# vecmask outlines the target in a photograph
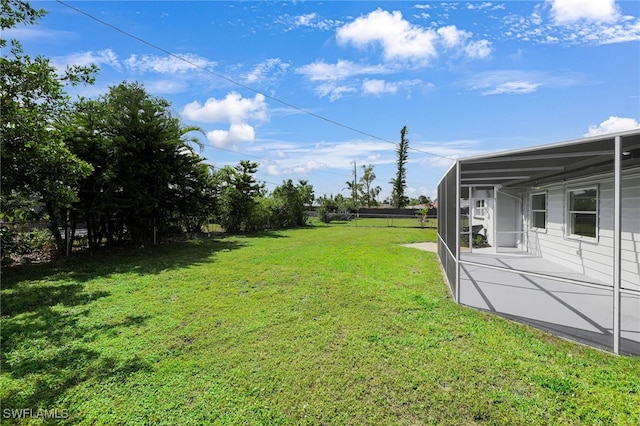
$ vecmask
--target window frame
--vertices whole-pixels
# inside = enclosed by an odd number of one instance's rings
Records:
[[[535,231],[546,232],[547,228],[548,218],[548,195],[546,191],[536,192],[530,193],[529,200],[529,215],[530,213],[529,228]],[[534,209],[533,197],[544,195],[544,209]],[[534,213],[540,213],[540,212],[544,213],[544,226],[541,227],[534,224]]]
[[[473,217],[479,219],[485,219],[486,215],[486,201],[485,199],[481,199],[477,198],[479,199],[474,199],[473,212]],[[481,206],[477,205],[481,203]]]
[[[598,185],[590,185],[588,186],[584,186],[567,188],[565,193],[566,199],[566,216],[565,220],[566,226],[566,237],[572,239],[597,242],[599,237],[599,217],[600,193]],[[579,210],[572,210],[571,200],[572,202],[572,193],[583,191],[588,191],[591,190],[595,191],[595,210],[591,211]],[[575,233],[573,215],[575,214],[587,214],[594,215],[595,219],[595,236],[585,235]]]

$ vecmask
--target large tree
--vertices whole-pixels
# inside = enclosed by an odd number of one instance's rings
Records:
[[[357,208],[360,204],[361,200],[358,200],[358,193],[361,192],[362,186],[360,183],[356,183],[355,180],[351,180],[353,181],[347,181],[344,183],[348,186],[345,187],[346,190],[347,188],[351,195],[351,201],[354,207]]]
[[[264,187],[255,178],[255,173],[257,172],[258,164],[254,162],[244,160],[234,167],[226,166],[219,170],[216,175],[218,190],[218,202],[217,215],[218,221],[225,231],[230,233],[234,233],[252,230],[249,224],[255,209],[258,204],[259,199],[263,194]]]
[[[271,196],[275,203],[273,214],[276,226],[282,228],[288,228],[304,226],[308,217],[307,212],[314,200],[314,194],[313,187],[305,180],[300,180],[296,186],[290,178],[279,186],[275,188]]]
[[[405,191],[407,187],[406,180],[406,166],[408,158],[409,141],[406,136],[409,131],[405,125],[401,130],[400,135],[401,135],[401,139],[396,150],[397,156],[397,162],[396,160],[397,170],[396,177],[389,182],[392,184],[392,191],[391,196],[392,204],[397,208],[402,208],[406,206],[408,202],[408,197],[405,196]]]
[[[374,187],[373,182],[376,178],[373,165],[362,165],[363,173],[360,179],[360,187],[358,188],[361,194],[360,200],[362,204],[366,205],[367,207],[371,207],[377,205],[376,197],[380,193],[381,189],[379,186]]]
[[[69,125],[69,145],[77,156],[90,163],[94,167],[94,172],[80,182],[79,201],[74,204],[80,219],[86,220],[90,243],[96,245],[106,238],[108,242],[123,241],[126,236],[137,242],[153,238],[155,232],[167,230],[176,218],[191,217],[186,223],[189,230],[198,230],[206,216],[213,213],[214,186],[213,173],[193,148],[200,143],[189,133],[200,130],[195,127],[184,127],[170,112],[170,105],[166,100],[150,96],[141,84],[125,82],[111,88],[106,95],[96,100],[78,102]]]
[[[46,205],[52,224],[51,229],[60,247],[64,246],[57,221],[59,211],[75,200],[78,182],[91,172],[92,166],[75,156],[64,143],[64,123],[68,117],[70,101],[65,91],[65,84],[92,83],[97,67],[69,67],[62,72],[51,65],[49,59],[41,56],[32,57],[25,54],[19,41],[12,38],[7,52],[7,39],[0,39],[0,48],[4,51],[0,61],[0,105],[2,109],[2,125],[0,129],[2,142],[0,150],[2,169],[0,184],[1,188],[2,215],[6,218],[12,218],[27,207],[24,202],[35,200]],[[26,1],[1,1],[0,30],[4,30],[22,25],[34,25],[46,12],[32,8]]]

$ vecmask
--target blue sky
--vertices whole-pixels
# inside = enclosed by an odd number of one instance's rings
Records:
[[[152,95],[167,99],[184,124],[201,126],[207,161],[218,167],[248,159],[260,163],[258,177],[272,189],[286,179],[304,179],[314,186],[316,195],[347,193],[345,181],[352,179],[354,163],[360,176],[362,165],[372,164],[384,199],[390,193],[401,127],[409,128],[408,196],[423,194],[435,198],[437,182],[455,158],[556,142],[637,127],[640,120],[640,1],[587,0],[549,0],[484,2],[400,1],[251,2],[69,1],[67,5],[51,1],[30,3],[49,12],[37,26],[17,28],[3,36],[20,39],[27,54],[48,56],[58,68],[70,64],[96,63],[101,69],[94,86],[78,89],[72,93],[95,97],[123,81],[140,81]]]

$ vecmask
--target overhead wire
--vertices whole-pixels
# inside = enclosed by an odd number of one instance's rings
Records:
[[[263,96],[268,99],[307,115],[359,134],[390,144],[397,145],[397,143],[384,138],[337,121],[297,106],[293,104],[249,86],[221,73],[216,72],[205,66],[200,65],[167,50],[159,46],[88,13],[61,0],[55,0],[60,4],[118,32],[139,42],[164,53],[171,57],[184,62],[203,71],[244,89]],[[409,146],[409,150],[444,159],[455,161],[455,158],[449,157]]]

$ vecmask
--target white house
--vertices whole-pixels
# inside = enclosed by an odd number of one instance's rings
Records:
[[[640,129],[631,131],[458,160],[440,181],[438,188],[438,213],[439,257],[454,298],[457,302],[489,311],[551,331],[562,336],[620,353],[640,354]],[[489,247],[466,247],[478,225]]]

